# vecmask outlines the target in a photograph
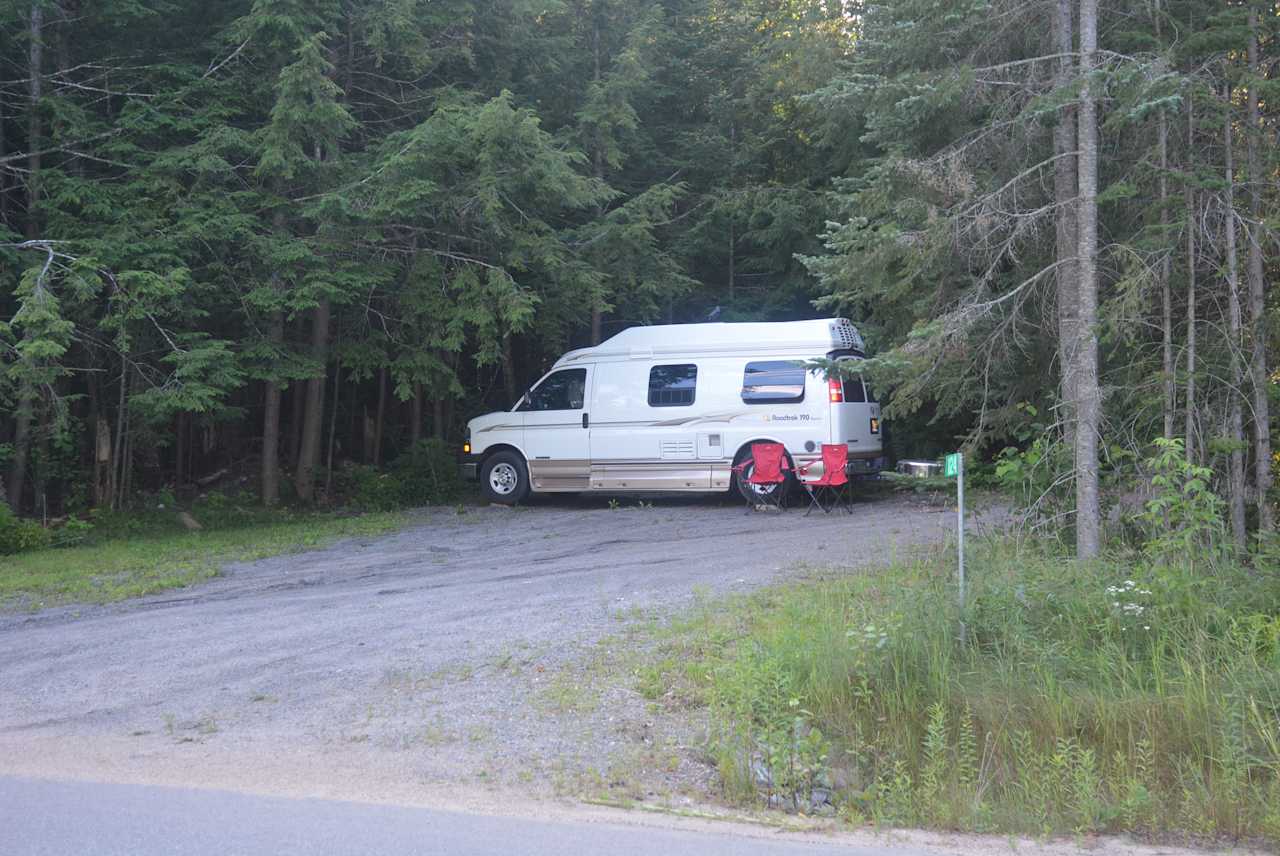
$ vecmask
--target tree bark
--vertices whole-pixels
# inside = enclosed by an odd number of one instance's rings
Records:
[[[1056,292],[1059,362],[1061,378],[1060,395],[1063,438],[1068,448],[1075,449],[1074,383],[1077,303],[1077,245],[1076,200],[1078,192],[1077,162],[1074,155],[1077,145],[1075,109],[1069,105],[1062,108],[1053,136],[1055,159],[1054,191],[1056,207]],[[1061,92],[1071,84],[1073,71],[1072,55],[1074,50],[1073,17],[1071,0],[1058,0],[1052,24],[1055,51],[1061,55],[1055,72],[1054,85]]]
[[[503,336],[501,357],[502,361],[502,369],[505,391],[509,408],[514,405],[518,395],[515,372],[515,364],[510,334]]]
[[[1076,543],[1078,559],[1094,558],[1100,550],[1101,515],[1100,510],[1098,446],[1101,423],[1097,329],[1097,205],[1098,159],[1097,102],[1091,79],[1096,63],[1098,0],[1080,0],[1079,12],[1081,93],[1078,120],[1078,251],[1079,289],[1074,382],[1077,426],[1075,448],[1076,490]]]
[[[0,167],[0,226],[8,226],[8,170]],[[8,153],[8,147],[4,117],[6,110],[5,94],[2,87],[0,87],[0,158],[4,158]]]
[[[603,315],[602,298],[597,295],[593,300],[590,323],[591,345],[598,345],[602,340],[602,323]],[[594,65],[593,82],[598,86],[601,79],[600,32],[598,20],[593,25],[592,34]],[[597,128],[597,136],[592,154],[594,174],[597,180],[604,182],[603,141],[599,137],[601,132]],[[597,223],[603,218],[604,206],[597,206]]]
[[[42,524],[47,525],[48,519],[48,483],[49,477],[48,468],[49,460],[48,449],[49,439],[52,433],[51,406],[40,400],[38,427],[34,440],[35,450],[32,485],[33,491],[33,514],[40,517]]]
[[[413,453],[417,455],[417,448],[422,436],[423,402],[424,397],[422,383],[414,383],[414,395],[412,400],[411,417],[412,424],[410,434]]]
[[[1173,438],[1176,403],[1176,384],[1174,358],[1171,283],[1172,254],[1166,251],[1161,258],[1158,274],[1161,304],[1162,364],[1163,386],[1162,414],[1163,418],[1163,437],[1168,440]],[[1157,128],[1159,165],[1160,171],[1158,183],[1159,201],[1159,219],[1162,237],[1167,234],[1169,221],[1168,198],[1168,117],[1166,109],[1160,108],[1158,115]],[[1153,17],[1158,46],[1163,47],[1162,32],[1162,13],[1160,0],[1155,0]]]
[[[122,506],[125,493],[124,483],[127,477],[128,405],[128,394],[130,375],[130,367],[127,360],[122,355],[121,362],[122,373],[119,388],[115,443],[112,458],[112,469],[110,481],[111,498],[110,505],[113,510],[118,509]]]
[[[275,505],[279,499],[279,447],[281,400],[281,385],[277,379],[268,379],[264,385],[264,410],[262,440],[261,496],[263,505],[268,506]],[[283,313],[278,311],[273,313],[270,323],[269,338],[275,347],[280,347],[283,342]]]
[[[328,338],[330,321],[330,306],[327,299],[321,299],[313,313],[311,343],[312,357],[319,364],[318,373],[306,381],[306,400],[302,424],[298,464],[295,479],[296,493],[301,501],[309,503],[314,500],[315,492],[316,469],[319,459],[324,406]]]
[[[301,428],[305,411],[306,387],[302,381],[294,379],[288,386],[291,411],[288,429],[288,447],[287,452],[289,464],[296,469],[298,463],[301,437]]]
[[[42,125],[39,104],[42,94],[43,79],[42,75],[43,55],[43,9],[41,3],[32,3],[30,16],[29,77],[30,111],[28,117],[28,158],[27,197],[28,201],[24,235],[30,240],[38,238],[40,234],[40,221],[39,216]]]
[[[109,487],[110,483],[108,472],[113,469],[111,431],[109,422],[100,412],[95,421],[94,463],[93,470],[93,506],[98,507],[109,503]]]
[[[1225,180],[1224,201],[1226,274],[1228,293],[1228,307],[1230,382],[1228,391],[1228,435],[1232,443],[1229,459],[1228,486],[1228,509],[1233,541],[1238,551],[1243,552],[1247,547],[1243,417],[1241,397],[1244,385],[1244,371],[1241,357],[1242,339],[1242,316],[1239,290],[1238,259],[1236,239],[1236,213],[1234,203],[1234,175],[1232,119],[1229,109],[1224,122],[1224,142]],[[1228,83],[1224,88],[1224,102],[1229,107],[1231,99],[1231,87]]]
[[[1251,76],[1247,94],[1248,116],[1248,132],[1246,136],[1250,222],[1246,233],[1248,238],[1247,271],[1249,302],[1250,373],[1253,398],[1254,487],[1260,532],[1269,533],[1275,531],[1275,519],[1268,497],[1272,482],[1272,450],[1270,438],[1269,377],[1267,362],[1266,283],[1263,270],[1261,185],[1265,180],[1260,162],[1258,136],[1262,133],[1257,82],[1260,78],[1257,10],[1251,6],[1248,19],[1249,25],[1248,61]]]
[[[17,513],[22,507],[28,464],[30,444],[30,431],[33,415],[33,396],[30,381],[22,380],[19,386],[17,409],[15,415],[14,452],[10,467],[7,491],[8,500],[11,508]]]
[[[331,504],[334,450],[336,445],[336,430],[338,409],[340,402],[342,361],[340,352],[335,365],[335,374],[333,402],[329,428],[329,439],[326,460],[326,466],[325,489],[324,493],[326,502]]]
[[[387,372],[385,367],[378,370],[378,395],[375,422],[373,450],[373,465],[380,468],[382,462],[382,454],[387,392]]]
[[[432,415],[433,423],[432,425],[433,437],[438,440],[444,440],[444,400],[441,398],[434,398],[432,404]]]
[[[1161,304],[1162,360],[1163,388],[1163,435],[1165,439],[1173,439],[1176,402],[1176,383],[1174,361],[1171,280],[1171,255],[1167,251],[1163,256],[1158,270]],[[1160,165],[1159,189],[1161,234],[1166,233],[1169,221],[1168,202],[1168,120],[1166,111],[1161,109],[1158,119],[1158,142]]]
[[[1197,294],[1196,271],[1197,254],[1196,245],[1196,202],[1194,189],[1189,178],[1185,190],[1187,229],[1187,285],[1186,350],[1187,378],[1185,388],[1185,424],[1184,429],[1186,458],[1189,463],[1195,461],[1196,441],[1195,427],[1196,417],[1196,372]],[[1194,106],[1188,98],[1188,121],[1187,174],[1191,175],[1194,147]]]
[[[180,492],[188,476],[185,470],[188,413],[184,411],[178,413],[174,422],[174,485],[175,493]]]

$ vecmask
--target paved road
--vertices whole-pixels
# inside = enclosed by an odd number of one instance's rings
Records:
[[[462,814],[418,808],[320,800],[298,800],[214,791],[146,786],[59,782],[0,777],[0,853],[10,856],[149,856],[153,854],[192,856],[303,856],[307,854],[370,856],[377,854],[447,854],[453,856],[548,856],[564,854],[609,854],[613,856],[816,856],[839,853],[860,856],[913,856],[910,848],[853,847],[783,836],[764,830],[753,836],[604,823],[580,823]]]

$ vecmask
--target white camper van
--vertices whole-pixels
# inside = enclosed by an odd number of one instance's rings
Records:
[[[508,411],[486,414],[468,422],[463,475],[479,479],[484,494],[492,502],[515,504],[531,492],[751,490],[734,478],[734,465],[749,463],[751,443],[762,441],[783,443],[793,466],[819,461],[822,443],[847,443],[851,473],[873,474],[883,468],[879,407],[861,379],[829,380],[804,366],[814,358],[859,360],[865,356],[862,337],[847,318],[767,323],[712,323],[629,328],[595,347],[568,352]],[[808,472],[820,475],[820,463]]]

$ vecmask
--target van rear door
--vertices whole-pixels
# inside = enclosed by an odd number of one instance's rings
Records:
[[[829,394],[833,443],[847,443],[851,457],[869,457],[871,453],[879,454],[882,448],[879,427],[880,410],[871,393],[870,387],[859,376],[851,376],[841,382],[833,383]],[[837,360],[841,363],[858,361],[857,357],[842,357]]]

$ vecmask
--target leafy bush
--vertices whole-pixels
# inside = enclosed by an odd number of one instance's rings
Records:
[[[345,486],[342,491],[348,496],[350,505],[364,510],[383,511],[454,502],[463,494],[463,484],[459,476],[456,456],[452,447],[440,440],[429,439],[422,441],[399,456],[383,472],[367,466],[351,466],[344,473]]]
[[[82,544],[92,536],[95,530],[93,522],[78,518],[72,517],[51,531],[51,546],[58,547],[70,547]]]
[[[1158,453],[1146,462],[1152,473],[1153,497],[1140,517],[1147,529],[1146,553],[1158,559],[1190,561],[1198,555],[1210,559],[1221,558],[1226,543],[1223,513],[1225,503],[1210,490],[1212,470],[1187,462],[1182,439],[1159,439],[1155,441]]]
[[[5,502],[0,502],[0,555],[17,553],[49,546],[51,540],[50,532],[37,522],[17,517]]]

